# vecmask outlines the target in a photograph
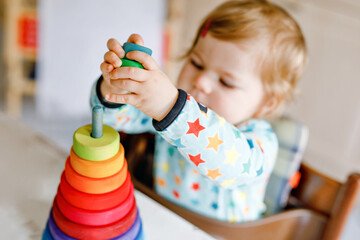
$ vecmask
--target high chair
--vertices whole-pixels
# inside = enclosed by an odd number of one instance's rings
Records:
[[[154,147],[154,135],[150,133],[145,133],[138,135],[132,135],[121,133],[121,141],[124,146],[127,160],[129,164],[129,168],[135,188],[193,224],[204,231],[218,239],[268,239],[285,240],[289,239],[294,240],[300,239],[313,240],[322,239],[326,240],[339,239],[347,219],[356,199],[357,193],[360,187],[360,174],[356,173],[349,175],[346,182],[342,183],[331,178],[302,163],[299,170],[301,177],[297,187],[290,192],[289,198],[284,209],[277,213],[265,216],[261,219],[255,221],[243,223],[232,223],[224,222],[205,217],[175,204],[158,195],[153,189],[152,167]]]

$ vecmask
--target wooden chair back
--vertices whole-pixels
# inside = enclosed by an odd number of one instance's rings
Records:
[[[289,201],[289,203],[298,207],[315,211],[327,217],[327,222],[324,231],[323,239],[339,239],[340,236],[345,224],[357,198],[360,186],[360,173],[354,173],[349,175],[345,183],[342,183],[323,174],[317,171],[306,164],[302,164],[300,168],[301,180],[298,187],[292,191]]]

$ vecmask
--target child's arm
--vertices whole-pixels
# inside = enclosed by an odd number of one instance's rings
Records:
[[[269,176],[272,170],[277,153],[278,147],[277,139],[269,123],[263,120],[252,120],[238,128],[229,123],[224,119],[211,110],[199,104],[194,98],[183,91],[180,91],[179,97],[169,115],[159,122],[154,121],[154,127],[168,142],[177,147],[180,152],[194,167],[199,173],[226,188],[231,188],[242,185],[246,185],[258,180],[263,180]]]

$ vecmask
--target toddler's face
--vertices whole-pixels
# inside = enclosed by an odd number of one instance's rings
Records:
[[[193,51],[190,55],[181,72],[178,79],[178,88],[182,89],[189,93],[200,103],[208,107],[231,123],[236,124],[253,117],[257,117],[264,100],[264,89],[259,74],[259,68],[257,65],[259,58],[259,52],[254,50],[249,50],[239,44],[217,40],[208,33],[205,37],[200,37]]]

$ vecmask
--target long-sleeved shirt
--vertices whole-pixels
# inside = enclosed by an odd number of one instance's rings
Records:
[[[210,109],[200,104],[190,95],[180,89],[177,101],[167,116],[159,122],[149,117],[131,105],[112,104],[105,101],[100,92],[101,77],[91,90],[91,105],[104,105],[104,123],[120,131],[134,134],[145,132],[151,132],[155,133],[154,175],[156,192],[165,198],[197,213],[219,220],[233,222],[239,222],[255,220],[261,217],[266,208],[264,202],[265,189],[276,159],[278,148],[277,138],[270,125],[267,121],[258,119],[251,119],[234,126]]]

